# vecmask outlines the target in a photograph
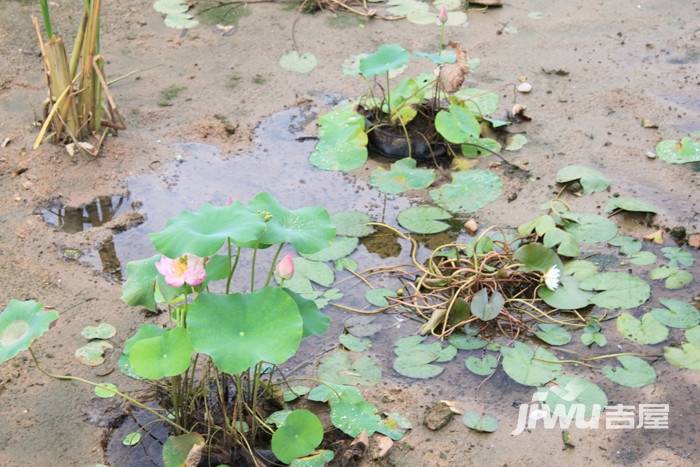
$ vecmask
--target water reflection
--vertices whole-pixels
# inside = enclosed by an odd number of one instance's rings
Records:
[[[61,201],[53,201],[45,208],[41,210],[41,216],[45,222],[67,233],[75,233],[87,230],[93,227],[100,226],[112,220],[128,203],[129,198],[128,195],[119,195],[115,196],[100,196],[90,203],[78,207],[66,206]]]

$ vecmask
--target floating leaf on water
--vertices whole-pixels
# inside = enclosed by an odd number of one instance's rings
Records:
[[[651,313],[645,313],[640,320],[627,313],[623,313],[617,317],[617,330],[625,337],[640,344],[657,344],[667,339],[669,331],[665,326],[655,319]]]
[[[451,219],[452,215],[448,212],[438,207],[426,205],[421,205],[405,209],[399,213],[397,220],[400,225],[409,231],[420,234],[434,234],[450,229],[450,224],[441,221]]]
[[[489,297],[487,288],[482,288],[473,295],[470,305],[470,309],[473,315],[478,317],[481,321],[489,321],[497,317],[500,313],[505,303],[505,299],[497,290]]]
[[[620,356],[616,358],[623,367],[614,367],[606,365],[602,369],[603,374],[612,381],[626,387],[640,388],[656,382],[656,373],[653,367],[640,358],[633,356]]]
[[[583,194],[586,195],[597,192],[603,191],[609,187],[610,183],[608,179],[600,172],[585,166],[577,165],[570,165],[559,170],[556,177],[556,183],[568,183],[577,180],[579,180],[583,190]]]
[[[700,345],[700,326],[695,326],[695,327],[688,329],[685,330],[685,337],[687,341],[695,344]]]
[[[76,350],[74,355],[79,362],[88,366],[98,366],[105,362],[104,354],[108,350],[114,349],[113,347],[109,342],[101,340],[94,340]]]
[[[5,309],[0,314],[0,364],[9,360],[20,352],[29,348],[33,341],[43,335],[49,328],[50,324],[58,318],[58,313],[54,311],[43,311],[43,305],[33,300],[21,301],[13,299],[9,301]]]
[[[580,281],[589,277],[593,275],[597,274],[597,266],[593,262],[586,260],[574,260],[568,262],[564,264],[564,274],[572,277]]]
[[[544,300],[551,307],[563,310],[573,310],[588,307],[591,303],[591,299],[594,294],[585,290],[581,290],[579,281],[574,277],[565,275],[561,277],[560,285],[557,289],[553,291],[545,287],[538,288],[538,296]]]
[[[304,409],[299,409],[291,412],[286,418],[283,425],[281,426],[273,433],[271,441],[271,448],[276,457],[281,461],[285,463],[290,463],[293,459],[305,456],[311,453],[319,446],[323,439],[323,427],[317,416],[308,410]]]
[[[325,356],[321,361],[318,368],[318,378],[325,382],[342,385],[364,385],[369,386],[377,384],[381,379],[381,370],[374,360],[367,356],[361,356],[353,358],[354,354],[341,350],[336,350]]]
[[[383,423],[377,412],[377,408],[372,404],[366,401],[360,391],[353,387],[345,387],[338,391],[339,395],[331,391],[329,400],[331,408],[331,424],[342,431],[349,436],[355,437],[364,431],[370,436],[380,429]]]
[[[313,261],[303,257],[295,257],[293,261],[295,268],[294,277],[285,281],[285,286],[296,293],[303,294],[312,291],[310,281],[325,287],[330,287],[333,283],[335,279],[335,275],[333,271],[326,263],[318,261]]]
[[[379,75],[384,75],[388,72],[403,67],[408,63],[409,55],[407,51],[399,45],[395,44],[383,44],[373,53],[360,59],[359,66],[360,72],[364,77],[368,78]]]
[[[581,340],[584,345],[590,346],[594,343],[600,347],[604,347],[607,343],[607,339],[602,333],[602,329],[599,323],[596,319],[591,319],[584,328],[581,336]]]
[[[378,322],[374,316],[367,316],[357,315],[345,320],[344,325],[346,330],[351,334],[357,337],[369,337],[377,333],[382,329],[382,325]]]
[[[386,414],[386,418],[382,421],[382,425],[377,429],[377,432],[381,433],[396,441],[400,440],[408,430],[412,429],[412,424],[406,417],[396,412],[391,412]]]
[[[591,244],[608,241],[616,236],[618,227],[616,223],[609,219],[600,216],[589,214],[582,214],[570,212],[561,213],[561,217],[567,221],[564,226],[564,230],[572,234],[579,242]]]
[[[460,144],[478,139],[481,131],[480,125],[478,121],[466,105],[460,105],[452,103],[445,109],[439,111],[435,118],[435,128],[449,143]]]
[[[513,257],[514,260],[523,265],[526,271],[537,271],[543,273],[547,272],[551,267],[555,266],[561,271],[563,267],[562,261],[555,252],[539,243],[529,243],[518,248]]]
[[[382,288],[377,288],[368,290],[365,295],[366,300],[371,304],[375,306],[381,307],[385,307],[389,306],[389,302],[386,297],[396,297],[397,295],[395,291],[390,289]]]
[[[184,13],[188,11],[190,7],[184,0],[158,0],[153,3],[153,8],[160,13],[168,15],[169,14],[173,14]]]
[[[657,213],[658,211],[655,206],[645,201],[636,198],[628,197],[614,197],[609,199],[605,206],[605,211],[609,213],[619,210],[631,212]]]
[[[367,146],[368,140],[365,130],[365,117],[360,114],[349,104],[339,106],[319,118],[319,142],[310,157],[311,164],[323,170],[337,170],[346,172],[358,169],[364,165],[368,156]]]
[[[469,371],[480,376],[487,376],[493,373],[496,369],[498,365],[498,361],[497,357],[491,354],[487,354],[482,359],[475,356],[469,356],[465,361],[465,365]]]
[[[417,161],[411,158],[405,158],[397,161],[392,164],[389,171],[379,166],[372,172],[370,180],[371,185],[377,187],[380,191],[391,194],[398,194],[410,190],[417,190],[429,187],[435,181],[435,171],[431,169],[419,168],[416,167]]]
[[[465,412],[462,418],[464,424],[471,429],[482,432],[491,433],[496,431],[498,427],[498,422],[496,418],[490,415],[485,414],[481,415],[475,411],[471,410]]]
[[[551,215],[542,215],[529,222],[523,224],[518,227],[518,234],[523,237],[525,237],[535,232],[540,237],[544,236],[548,232],[556,228],[554,220]]]
[[[502,183],[498,175],[489,170],[469,170],[469,171],[453,173],[451,182],[429,192],[432,199],[441,207],[453,213],[469,213],[474,212],[494,201],[500,196],[502,189]]]
[[[163,445],[162,455],[164,467],[181,467],[185,466],[191,451],[197,446],[203,446],[205,442],[204,437],[197,433],[187,433],[176,436],[170,435]]]
[[[331,215],[331,222],[336,228],[336,235],[350,237],[364,237],[371,234],[375,231],[372,226],[368,225],[372,220],[366,213],[354,211],[345,211]]]
[[[521,149],[528,142],[527,137],[523,134],[512,134],[507,138],[507,142],[505,150],[510,151],[516,151]]]
[[[454,333],[450,335],[449,340],[449,344],[461,350],[474,350],[484,348],[489,343],[477,336],[472,336],[460,333]]]
[[[89,340],[94,339],[108,339],[114,337],[116,334],[116,329],[111,324],[105,323],[101,323],[96,326],[87,326],[82,329],[81,334],[83,337]]]
[[[639,251],[639,252],[632,254],[629,261],[632,265],[643,266],[654,264],[657,260],[657,256],[652,253],[647,251]]]
[[[344,270],[352,272],[356,272],[359,266],[357,262],[353,259],[349,258],[342,258],[334,261],[334,266],[337,271],[344,271]]]
[[[558,376],[561,371],[561,365],[555,355],[546,349],[539,347],[535,349],[523,343],[515,341],[512,347],[501,347],[501,353],[503,357],[502,364],[503,368],[507,375],[517,382],[524,385],[531,386],[539,386],[545,384]]]
[[[546,323],[539,323],[535,332],[536,336],[543,341],[551,345],[559,346],[568,344],[571,340],[571,334],[564,328],[556,324]]]
[[[650,286],[643,280],[633,275],[621,272],[604,272],[588,278],[582,281],[580,285],[580,289],[599,292],[590,299],[591,303],[604,308],[611,309],[628,309],[638,307],[649,299],[651,291]]]
[[[690,137],[683,137],[680,141],[672,140],[664,140],[658,143],[656,147],[656,153],[660,158],[666,162],[674,164],[680,164],[694,162],[700,162],[700,142],[694,140]]]
[[[691,253],[679,247],[665,247],[660,250],[666,258],[669,259],[669,266],[674,267],[679,267],[683,268],[692,266],[694,263],[694,259]]]
[[[240,245],[256,242],[266,229],[266,224],[261,215],[249,210],[238,201],[226,206],[215,206],[207,203],[196,211],[184,211],[180,214],[170,219],[166,227],[162,231],[150,234],[149,238],[159,252],[170,258],[176,258],[186,253],[190,253],[202,257],[214,255],[223,246],[227,238]]]
[[[677,267],[665,266],[658,267],[650,271],[649,277],[653,280],[665,279],[665,288],[674,290],[682,288],[689,284],[693,281],[693,276],[690,272],[682,270]]]
[[[354,352],[363,352],[371,347],[371,340],[364,338],[359,338],[350,334],[341,334],[339,337],[340,343],[347,349]]]
[[[141,439],[141,434],[138,432],[131,432],[126,435],[122,440],[122,444],[125,446],[133,446],[139,443]]]
[[[630,256],[640,251],[642,247],[641,241],[635,238],[629,236],[619,235],[607,242],[611,245],[619,247],[621,253],[627,256]]]
[[[284,402],[290,402],[295,400],[304,395],[308,394],[311,388],[301,385],[299,386],[293,386],[285,391],[284,390],[283,397]]]
[[[314,261],[318,261],[322,262],[333,261],[343,258],[349,255],[357,248],[359,241],[357,237],[341,237],[339,236],[332,240],[331,240],[329,245],[325,248],[313,254],[303,255],[307,258]]]
[[[670,364],[679,368],[695,370],[700,370],[700,342],[686,342],[681,345],[681,347],[664,347],[664,357]]]
[[[310,455],[291,460],[290,467],[323,467],[329,464],[333,459],[335,455],[333,451],[324,449],[314,451]]]
[[[584,407],[584,416],[590,418],[596,406],[599,414],[608,404],[608,399],[604,391],[597,385],[581,377],[562,375],[556,378],[555,384],[544,388],[538,388],[543,405],[551,412],[556,413],[559,406],[564,408],[563,413],[571,413],[571,406],[580,406]]]
[[[317,60],[314,54],[307,52],[300,54],[297,50],[292,50],[281,56],[279,60],[279,65],[286,70],[302,74],[310,73],[317,65]]]
[[[491,115],[497,111],[500,98],[498,93],[474,88],[463,88],[452,95],[454,97],[462,101],[465,108],[475,115],[482,117]]]
[[[94,387],[94,392],[97,397],[104,398],[110,398],[116,395],[118,388],[117,386],[111,383],[101,383]]]
[[[199,295],[190,306],[187,316],[187,333],[194,348],[197,352],[209,355],[220,370],[232,374],[237,374],[247,370],[260,361],[276,364],[283,363],[295,354],[300,344],[303,333],[303,321],[295,301],[282,289],[267,287],[248,294],[217,295],[208,293]]]
[[[432,364],[438,358],[436,354],[429,352],[421,353],[420,351],[399,356],[394,360],[393,367],[398,373],[409,378],[422,379],[432,378],[439,375],[445,368]]]
[[[176,29],[188,29],[196,27],[199,23],[199,21],[188,14],[180,13],[173,13],[167,15],[164,20],[164,24],[168,27]]]
[[[665,308],[654,308],[651,313],[657,321],[669,327],[687,329],[692,328],[700,324],[700,312],[691,304],[678,300],[666,298],[661,298],[660,301]]]
[[[575,236],[568,232],[558,228],[554,228],[545,233],[543,240],[543,245],[548,248],[557,247],[557,253],[560,255],[570,257],[576,257],[580,254],[580,250],[577,239]]]

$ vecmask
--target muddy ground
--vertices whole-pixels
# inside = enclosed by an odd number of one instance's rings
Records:
[[[117,326],[116,348],[144,321],[143,315],[120,302],[119,273],[126,261],[148,255],[145,233],[162,228],[167,217],[207,201],[222,201],[229,195],[246,200],[259,191],[269,190],[293,207],[324,203],[330,210],[361,209],[392,222],[398,209],[409,204],[405,197],[387,203],[366,184],[368,169],[346,176],[313,170],[306,161],[314,142],[297,142],[296,136],[314,134],[313,117],[340,96],[353,96],[364,90],[361,82],[342,75],[341,64],[347,57],[391,41],[424,51],[438,44],[438,29],[399,21],[359,22],[327,13],[301,16],[295,33],[299,48],[316,54],[320,65],[308,76],[281,70],[276,61],[290,48],[293,11],[281,4],[253,4],[228,35],[205,24],[183,35],[166,27],[148,0],[105,2],[102,45],[111,77],[137,71],[112,89],[130,128],[107,141],[100,158],[70,157],[62,148],[46,145],[31,151],[45,95],[38,51],[29,17],[39,12],[33,1],[4,0],[0,5],[0,141],[11,140],[0,152],[0,301],[34,298],[62,312],[56,326],[36,347],[50,369],[118,383],[123,389],[139,389],[139,385],[114,373],[99,377],[115,365],[116,353],[95,371],[76,363],[72,352],[84,343],[79,331],[86,325],[105,321]],[[533,120],[523,126],[530,144],[509,158],[533,171],[531,180],[504,178],[504,196],[476,214],[480,224],[517,225],[534,217],[537,207],[555,194],[554,175],[562,166],[580,162],[598,168],[612,180],[612,192],[647,199],[662,209],[651,226],[625,220],[623,230],[639,237],[656,229],[683,226],[690,232],[699,232],[699,175],[691,165],[671,165],[646,157],[661,138],[677,138],[700,128],[700,4],[695,1],[559,1],[510,1],[503,9],[470,12],[468,26],[449,28],[449,37],[462,43],[482,63],[468,84],[501,92],[504,111],[513,99],[512,85],[523,74],[533,86],[532,94],[518,96]],[[419,383],[398,378],[387,366],[385,382],[365,392],[383,410],[405,412],[417,427],[396,447],[387,461],[398,466],[446,465],[697,465],[700,461],[698,374],[674,369],[661,360],[656,366],[659,382],[642,390],[628,390],[596,379],[613,403],[662,402],[671,404],[670,430],[572,431],[575,448],[563,450],[560,430],[538,430],[512,438],[519,402],[528,402],[532,392],[498,373],[474,395],[480,380],[466,371],[459,360],[437,379]],[[0,368],[0,466],[46,465],[77,466],[103,462],[103,431],[85,420],[84,411],[92,390],[47,380],[24,357]],[[72,234],[47,224],[39,212],[53,199],[74,207],[113,195],[125,197],[115,222]],[[499,417],[502,429],[490,436],[467,431],[458,420],[439,432],[429,432],[420,425],[425,408],[440,399],[457,400],[465,407],[485,408]],[[58,30],[68,36],[78,21],[76,2],[61,2],[54,8]],[[390,364],[389,345],[397,334],[396,323],[388,322],[372,352],[383,363]],[[599,213],[608,193],[570,200],[575,209]],[[343,315],[332,311],[335,323],[328,336],[304,351],[309,355],[336,342]],[[145,215],[145,222],[119,235],[110,229],[139,218],[132,211]],[[161,92],[172,85],[186,88],[164,107]],[[365,244],[357,255],[365,264],[382,259]],[[697,292],[697,281],[674,296],[690,300]],[[641,127],[642,117],[658,124],[658,130]],[[501,33],[505,24],[517,25],[518,34]],[[533,10],[545,14],[539,21],[527,16]],[[84,252],[78,262],[70,259],[74,249]]]

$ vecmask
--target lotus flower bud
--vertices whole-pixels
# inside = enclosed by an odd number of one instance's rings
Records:
[[[286,280],[292,278],[294,274],[295,269],[293,260],[293,256],[291,254],[287,254],[278,263],[276,268],[276,272],[280,279]]]
[[[445,5],[442,5],[439,12],[438,18],[440,22],[440,23],[444,25],[448,20],[448,13],[447,9]]]

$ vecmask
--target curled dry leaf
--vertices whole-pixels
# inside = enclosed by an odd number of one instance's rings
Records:
[[[440,84],[445,91],[449,94],[456,92],[460,89],[469,71],[469,67],[467,54],[462,50],[461,45],[455,42],[451,42],[447,45],[455,50],[456,60],[454,63],[445,65],[440,68],[439,76]]]
[[[657,244],[663,244],[663,230],[660,229],[643,237],[646,240],[651,241]]]

